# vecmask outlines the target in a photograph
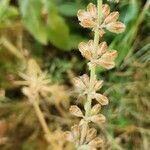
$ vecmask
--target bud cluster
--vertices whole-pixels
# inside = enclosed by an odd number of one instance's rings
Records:
[[[108,104],[108,99],[105,95],[98,93],[103,84],[103,80],[98,80],[95,71],[97,65],[106,69],[112,69],[115,65],[115,59],[117,56],[117,50],[109,50],[107,43],[103,41],[99,43],[99,38],[105,34],[105,30],[115,33],[120,33],[125,30],[125,26],[122,22],[118,21],[119,16],[119,12],[115,11],[111,13],[109,5],[105,4],[102,4],[102,0],[97,0],[97,6],[91,3],[87,5],[87,10],[79,10],[77,15],[81,26],[85,28],[89,28],[95,33],[94,40],[90,40],[87,42],[81,42],[79,45],[79,50],[81,53],[81,55],[87,59],[90,72],[90,77],[86,74],[83,75],[74,79],[74,84],[76,93],[78,93],[79,97],[83,97],[85,100],[84,109],[85,109],[84,113],[78,106],[74,105],[70,106],[70,113],[75,116],[81,118],[79,125],[72,126],[71,131],[66,132],[66,137],[69,141],[74,142],[78,150],[82,149],[95,150],[102,146],[103,142],[101,138],[97,137],[96,129],[88,127],[90,122],[98,124],[104,123],[106,119],[104,115],[100,113],[101,107]],[[92,107],[92,103],[93,99],[97,103]]]

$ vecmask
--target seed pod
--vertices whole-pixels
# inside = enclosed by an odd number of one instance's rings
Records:
[[[78,10],[77,15],[79,21],[83,21],[81,20],[88,18],[84,16],[87,16],[83,14],[85,14],[85,11],[83,10]]]
[[[74,77],[74,85],[77,92],[83,92],[85,90],[86,86],[85,85],[81,80],[81,79],[76,77],[75,79]]]
[[[74,105],[72,105],[69,110],[72,115],[79,117],[83,117],[83,114],[81,110],[78,106]]]
[[[104,21],[105,24],[110,24],[108,23],[116,22],[119,17],[119,12],[115,11],[117,12],[113,12],[108,15],[108,17],[106,17],[106,19]]]
[[[102,106],[104,105],[108,105],[108,98],[105,96],[101,94],[96,93],[95,92],[94,97]]]
[[[83,49],[81,49],[81,45],[79,45],[79,49],[83,57],[84,57],[88,60],[90,60],[92,57],[92,53],[90,51]]]
[[[101,114],[97,114],[99,115],[95,115],[91,117],[90,116],[90,120],[95,123],[98,124],[104,123],[106,120],[105,116]]]
[[[125,25],[123,23],[118,21],[119,22],[114,22],[109,24],[106,26],[107,30],[109,30],[111,32],[117,33],[121,33],[125,31]]]
[[[97,104],[93,106],[91,110],[91,115],[96,115],[100,112],[101,108],[101,105],[99,104]]]
[[[95,5],[91,3],[87,6],[87,11],[83,10],[79,10],[77,14],[79,20],[81,25],[82,26],[86,28],[91,28],[95,27],[96,23],[96,21],[95,21],[97,17],[97,9]]]
[[[110,11],[110,8],[108,4],[103,4],[102,8],[102,12],[103,18],[105,18],[109,15]]]
[[[114,61],[117,55],[117,51],[116,50],[112,50],[107,52],[103,55],[102,55],[101,59],[102,59],[109,62]]]
[[[102,42],[99,44],[98,51],[97,52],[99,56],[100,56],[106,52],[108,48],[108,47],[106,42]]]
[[[103,80],[98,80],[100,81],[96,81],[94,88],[96,92],[98,90],[102,87],[103,83]]]
[[[91,60],[92,58],[92,53],[94,46],[94,42],[91,40],[87,42],[88,43],[82,42],[80,43],[78,47],[80,52],[81,52],[82,56],[86,58],[87,60]]]
[[[89,142],[96,137],[97,133],[97,132],[95,128],[91,128],[87,131],[86,142]]]
[[[109,51],[103,54],[96,62],[97,64],[107,69],[111,69],[115,66],[115,62],[114,61],[117,55],[117,51],[113,50],[111,51]]]
[[[85,75],[80,76],[80,78],[85,85],[87,86],[88,85],[90,80],[88,75],[87,74],[83,74]]]
[[[92,3],[89,3],[87,7],[87,10],[92,17],[95,17],[97,14],[97,10],[96,6]]]
[[[85,28],[94,28],[96,26],[96,22],[92,21],[94,20],[89,19],[85,19],[79,24]]]

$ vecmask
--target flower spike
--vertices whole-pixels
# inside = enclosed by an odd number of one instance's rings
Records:
[[[89,128],[89,124],[92,123],[99,125],[105,122],[106,120],[105,116],[100,113],[101,107],[108,104],[109,102],[108,98],[104,95],[100,94],[99,91],[103,85],[103,80],[97,80],[96,71],[96,67],[98,66],[102,67],[106,69],[112,69],[115,65],[115,59],[117,56],[117,50],[109,50],[109,47],[105,41],[100,42],[100,38],[105,34],[105,30],[115,33],[120,33],[125,30],[125,26],[122,22],[118,21],[119,17],[119,12],[115,11],[112,13],[108,4],[102,4],[102,0],[97,0],[97,7],[92,3],[88,4],[87,10],[79,10],[77,14],[79,22],[82,27],[91,29],[94,33],[94,40],[90,40],[87,42],[81,42],[78,47],[80,52],[82,56],[88,60],[88,62],[90,73],[90,77],[86,74],[74,79],[74,84],[76,93],[78,93],[80,97],[84,97],[84,114],[79,107],[75,105],[71,106],[70,110],[71,114],[81,118],[79,125],[76,125],[71,128],[71,132],[66,133],[68,139],[75,143],[77,149],[81,149],[96,150],[102,147],[104,141],[99,137],[97,137],[97,132],[95,128]],[[94,99],[97,103],[93,105],[93,101]]]

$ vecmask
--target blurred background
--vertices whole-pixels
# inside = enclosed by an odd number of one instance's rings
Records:
[[[68,111],[70,104],[80,104],[81,102],[76,99],[73,94],[72,80],[75,76],[79,76],[88,71],[86,60],[81,56],[78,50],[78,46],[79,42],[88,40],[93,38],[93,34],[90,30],[82,28],[79,24],[76,14],[79,9],[85,9],[89,2],[97,3],[96,1],[88,0],[0,0],[0,150],[47,150],[45,149],[71,150],[72,146],[66,143],[62,136],[62,132],[70,129],[70,126],[79,120],[69,115]],[[102,110],[103,114],[107,117],[107,122],[99,131],[100,135],[106,140],[105,150],[149,150],[150,144],[150,81],[150,50],[150,0],[120,0],[119,4],[111,1],[107,1],[113,10],[120,11],[120,20],[126,24],[126,31],[122,34],[117,35],[107,32],[103,38],[110,44],[110,48],[118,51],[118,57],[116,61],[116,68],[107,72],[98,67],[97,71],[98,77],[105,81],[102,92],[109,97],[110,104]],[[43,137],[43,133],[36,117],[33,109],[21,92],[21,87],[14,84],[14,81],[19,80],[18,72],[24,71],[26,67],[26,63],[29,58],[34,58],[38,63],[42,69],[47,71],[51,80],[51,93],[49,102],[42,102],[41,106],[51,130],[55,143],[53,148],[49,148]]]

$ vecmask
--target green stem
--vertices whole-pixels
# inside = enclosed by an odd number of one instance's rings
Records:
[[[90,69],[90,80],[89,91],[87,96],[87,100],[84,106],[85,110],[85,116],[87,117],[91,115],[92,100],[92,96],[91,94],[93,90],[94,86],[94,82],[96,77],[96,68],[93,64]],[[96,58],[97,56],[97,52],[100,38],[99,34],[98,29],[95,30],[94,39],[94,57]],[[102,0],[97,0],[98,17],[97,23],[100,24],[101,24],[102,18]],[[88,127],[88,123],[85,123],[83,126],[81,134],[81,137],[80,144],[83,144],[84,140],[85,139]]]
[[[87,96],[87,102],[85,104],[85,108],[86,116],[90,116],[92,101],[91,93],[92,93],[94,87],[94,83],[96,75],[95,70],[96,72],[96,68],[93,64],[90,69],[90,79],[89,92]],[[98,29],[95,30],[94,41],[94,56],[96,59],[97,55],[97,52],[100,38],[99,34]],[[102,20],[102,12],[101,14],[102,10],[102,0],[97,0],[98,16],[98,24],[101,24]]]

